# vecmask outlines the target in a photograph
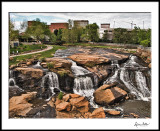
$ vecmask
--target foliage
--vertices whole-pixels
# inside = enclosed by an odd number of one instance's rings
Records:
[[[51,62],[47,63],[47,65],[48,69],[52,69],[54,66],[55,65]]]
[[[151,29],[145,30],[146,29],[141,29],[137,27],[136,26],[133,30],[129,31],[127,31],[127,29],[122,28],[118,28],[114,29],[114,35],[113,42],[116,43],[131,44],[138,44],[142,43],[142,46],[144,42],[142,41],[147,40],[148,40],[148,44],[149,43],[148,45],[147,43],[143,45],[148,46],[150,46],[151,40]]]
[[[108,32],[107,29],[103,35],[102,40],[103,42],[107,42],[108,40]]]
[[[148,47],[150,45],[150,41],[148,40],[144,40],[140,42],[140,46],[141,45],[145,47]]]
[[[19,31],[14,29],[15,28],[14,24],[10,19],[9,24],[9,41],[13,41],[19,38]]]
[[[50,50],[39,53],[36,53],[39,54],[45,58],[52,57],[54,56],[51,54],[55,53],[56,50],[61,49],[66,49],[66,47],[62,46],[54,45],[52,49]],[[17,64],[19,61],[23,59],[23,58],[28,59],[34,58],[34,57],[36,54],[29,54],[31,55],[26,55],[13,57],[13,58],[14,59],[9,61],[9,65]],[[38,58],[39,60],[39,55]]]
[[[91,24],[90,24],[86,26],[86,33],[88,36],[90,41],[94,42],[98,42],[99,38],[98,31],[99,26],[98,28],[98,25],[95,23]]]
[[[14,52],[18,51],[20,53],[31,51],[38,50],[36,49],[41,49],[42,46],[42,50],[43,49],[47,47],[46,45],[36,44],[34,45],[20,45],[17,47],[10,48],[10,54],[12,54]]]
[[[60,99],[60,101],[63,97],[63,92],[60,92],[58,95],[58,99]]]

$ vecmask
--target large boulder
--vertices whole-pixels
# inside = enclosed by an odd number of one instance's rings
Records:
[[[84,65],[89,67],[93,67],[95,65],[99,64],[108,63],[109,61],[109,59],[100,55],[95,55],[81,54],[77,54],[73,55],[67,57],[69,58],[81,65]]]
[[[17,71],[23,74],[24,75],[29,76],[27,77],[37,78],[37,79],[42,77],[43,75],[43,70],[39,69],[29,68],[23,68],[19,67],[14,70]]]
[[[124,98],[127,94],[127,92],[122,89],[118,87],[117,87],[115,83],[108,85],[104,85],[100,87],[95,91],[93,95],[94,95],[94,101],[98,104],[106,106],[110,104],[115,104],[113,103],[118,102]]]
[[[107,78],[110,73],[109,68],[110,70],[110,65],[97,65],[93,67],[86,67],[87,69],[98,77],[98,82],[100,82]]]
[[[47,62],[51,62],[53,64],[54,68],[70,68],[72,64],[71,62],[65,59],[61,58],[54,57],[52,58],[46,58],[45,61]]]
[[[21,116],[26,116],[26,115],[32,108],[32,104],[28,102],[36,97],[36,93],[38,92],[30,92],[26,94],[22,94],[21,96],[13,96],[9,101],[9,115],[10,117]]]
[[[130,56],[126,54],[116,53],[108,52],[104,54],[102,54],[102,55],[108,58],[110,61],[117,60],[119,61],[119,63],[126,61],[129,57]]]
[[[17,86],[9,86],[9,98],[13,97],[14,96],[20,96],[22,94],[27,93],[25,91]]]
[[[95,109],[90,116],[90,118],[105,118],[105,113],[103,108],[101,107],[96,109]]]
[[[68,102],[61,102],[63,103],[59,103],[56,107],[57,111],[65,111],[63,110],[70,111],[71,109],[71,104]]]
[[[21,88],[24,89],[34,89],[34,87],[38,87],[40,85],[41,81],[42,78],[44,73],[43,70],[39,69],[29,68],[23,68],[19,67],[14,69],[15,77],[16,84]]]

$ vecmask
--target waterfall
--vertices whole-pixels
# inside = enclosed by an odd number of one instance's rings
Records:
[[[144,98],[143,94],[137,90],[133,83],[131,81],[129,77],[129,72],[124,68],[122,68],[120,74],[120,78],[125,85],[130,91],[130,93],[135,95],[136,96],[138,100],[144,100],[145,101],[149,99],[145,98]]]
[[[34,65],[31,67],[38,69],[43,69],[41,65],[39,64],[42,62],[39,61]]]
[[[9,73],[9,86],[16,86],[15,78],[13,70],[10,70]]]
[[[151,95],[150,91],[149,91],[147,86],[146,79],[142,72],[138,71],[136,71],[136,80],[138,87],[138,88],[143,95],[145,97],[149,97]]]
[[[91,77],[85,75],[91,74],[91,72],[84,68],[79,66],[77,66],[76,62],[75,62],[71,60],[70,60],[72,63],[71,69],[73,74],[74,74],[75,78],[74,81],[74,85],[73,92],[76,94],[78,94],[82,96],[86,96],[87,98],[91,99],[91,98],[93,95],[94,90],[93,86],[94,88],[93,83]],[[96,78],[95,79],[96,81]]]
[[[133,94],[138,98],[136,99],[141,100],[148,101],[151,94],[151,93],[148,88],[147,85],[146,79],[144,75],[141,70],[147,69],[147,67],[144,67],[138,63],[138,60],[136,56],[132,55],[131,55],[129,59],[124,65],[123,67],[120,67],[117,61],[112,61],[112,63],[111,65],[115,70],[114,74],[105,81],[104,80],[104,84],[107,84],[115,82],[121,82],[118,80],[121,80],[125,86],[129,89],[131,94]],[[134,78],[131,78],[130,73],[132,71],[134,75]],[[132,79],[135,79],[136,84],[135,85],[132,81]]]
[[[92,79],[89,77],[78,77],[74,79],[74,86],[73,90],[75,94],[78,94],[82,96],[91,97],[93,96],[93,92],[94,92]]]
[[[19,92],[23,92],[25,90],[22,89],[17,85],[16,84],[14,71],[12,70],[10,70],[9,73],[10,73],[9,76],[9,90],[13,90],[11,89],[15,90],[15,89],[19,91]]]
[[[91,72],[80,66],[77,66],[76,62],[75,62],[71,60],[70,60],[72,63],[71,69],[75,77],[76,76],[84,76],[88,74],[91,74]]]
[[[47,72],[47,74],[42,78],[41,87],[42,88],[46,89],[44,90],[48,90],[53,94],[49,97],[50,98],[46,100],[48,100],[55,94],[54,89],[56,88],[60,90],[59,87],[59,83],[57,74],[53,72]]]
[[[118,78],[119,70],[120,69],[117,69],[114,74],[114,75],[109,78],[105,81],[104,82],[103,84],[110,84],[118,81],[119,77]]]

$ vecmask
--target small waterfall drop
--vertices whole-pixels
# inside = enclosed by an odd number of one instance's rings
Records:
[[[74,76],[78,77],[76,76],[84,76],[88,74],[91,74],[91,72],[80,66],[77,66],[76,62],[75,62],[71,60],[70,60],[72,63],[71,69],[74,75]]]
[[[10,76],[9,81],[9,86],[16,86],[16,83],[14,74],[13,70],[10,70],[9,73],[9,78]]]
[[[142,71],[140,70],[146,70],[147,68],[148,67],[144,67],[137,62],[138,60],[136,56],[132,55],[129,58],[129,59],[126,63],[125,62],[123,67],[120,67],[118,63],[116,61],[112,61],[111,67],[112,65],[113,69],[114,70],[115,70],[114,74],[105,81],[104,80],[104,84],[109,84],[113,82],[121,82],[118,80],[122,80],[120,81],[129,89],[131,94],[133,94],[138,98],[136,99],[141,100],[148,101],[151,94],[151,93],[148,88],[147,85],[146,79]],[[132,78],[131,79],[130,72],[133,72],[132,75],[134,74],[134,77]],[[135,79],[136,84],[132,82],[132,79]]]
[[[93,96],[93,92],[94,92],[92,79],[89,77],[78,77],[74,79],[74,89],[73,90],[75,94],[78,94],[82,96],[91,97]]]
[[[59,83],[57,74],[53,72],[46,72],[48,73],[44,76],[43,76],[41,84],[41,88],[46,89],[44,90],[49,90],[50,91],[52,95],[47,99],[47,101],[55,94],[54,90],[55,88],[59,90],[60,90],[59,87]]]
[[[33,64],[33,68],[40,69],[42,69],[42,66],[39,64],[42,62],[38,61],[34,66]]]

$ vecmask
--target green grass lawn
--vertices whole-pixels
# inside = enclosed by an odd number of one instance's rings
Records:
[[[20,56],[14,57],[12,58],[14,59],[9,61],[9,65],[11,65],[19,63],[21,61],[25,61],[23,60],[30,59],[36,57],[38,59],[50,57],[53,57],[52,53],[53,54],[57,51],[55,50],[62,49],[66,49],[66,47],[64,46],[53,45],[53,48],[50,50],[39,53],[27,55]]]
[[[11,48],[10,49],[10,54],[13,54],[13,52],[16,53],[18,49],[18,53],[24,53],[29,51],[33,51],[36,50],[41,49],[41,46],[43,50],[45,48],[48,46],[41,44],[36,44],[34,45],[21,45],[17,47]]]

